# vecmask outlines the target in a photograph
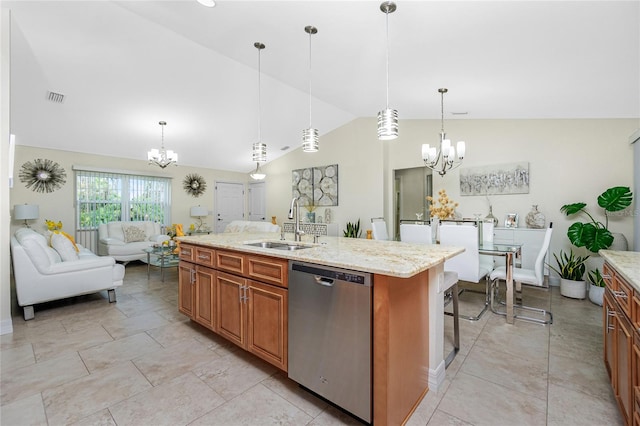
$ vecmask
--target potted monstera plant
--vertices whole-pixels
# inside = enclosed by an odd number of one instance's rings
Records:
[[[560,210],[568,216],[576,215],[580,213],[586,215],[590,220],[586,222],[575,222],[568,228],[567,235],[571,243],[577,247],[584,247],[592,253],[596,253],[602,249],[608,249],[614,243],[614,237],[608,228],[610,213],[623,210],[631,205],[633,198],[633,194],[629,187],[618,186],[607,189],[597,199],[598,205],[604,210],[605,224],[595,219],[586,209],[587,204],[583,202],[563,205]]]

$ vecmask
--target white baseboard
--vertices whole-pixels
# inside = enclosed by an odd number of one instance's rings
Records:
[[[0,335],[8,334],[13,333],[13,330],[12,319],[11,318],[0,321]]]

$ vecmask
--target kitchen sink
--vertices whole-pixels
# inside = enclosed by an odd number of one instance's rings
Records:
[[[264,242],[246,243],[244,244],[247,245],[257,247],[274,249],[281,250],[292,251],[310,248],[313,246],[298,244],[282,242],[262,241]]]

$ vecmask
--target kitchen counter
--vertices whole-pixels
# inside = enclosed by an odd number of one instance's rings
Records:
[[[640,252],[628,251],[599,250],[599,254],[620,273],[625,280],[634,287],[635,291],[640,292]]]
[[[424,245],[403,243],[394,241],[385,241],[335,237],[321,237],[317,244],[307,241],[295,243],[291,240],[291,234],[287,235],[287,242],[312,246],[313,247],[293,251],[264,248],[246,245],[253,242],[266,241],[280,242],[280,234],[272,233],[223,233],[217,234],[178,237],[180,241],[212,247],[265,255],[282,258],[379,274],[402,278],[408,278],[435,266],[465,250],[459,247],[442,247],[438,245]]]
[[[209,247],[219,251],[227,250],[291,260],[326,266],[349,269],[373,274],[372,301],[372,358],[373,362],[372,383],[373,418],[376,425],[390,425],[403,424],[419,404],[428,391],[438,392],[445,380],[444,341],[444,261],[464,251],[463,247],[444,247],[437,245],[423,245],[398,242],[320,236],[319,243],[313,244],[311,236],[305,235],[302,242],[294,242],[292,233],[285,236],[288,243],[305,245],[311,247],[292,251],[252,246],[246,244],[265,241],[280,242],[280,233],[223,233],[210,235],[184,236],[177,239],[183,243]]]

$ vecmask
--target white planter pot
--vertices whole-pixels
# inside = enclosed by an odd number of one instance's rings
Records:
[[[566,297],[578,299],[584,299],[586,296],[586,281],[576,281],[560,278],[560,291],[561,295]]]
[[[603,298],[605,287],[601,287],[595,286],[594,285],[590,283],[589,286],[589,300],[593,303],[597,305],[602,306],[603,304]]]

